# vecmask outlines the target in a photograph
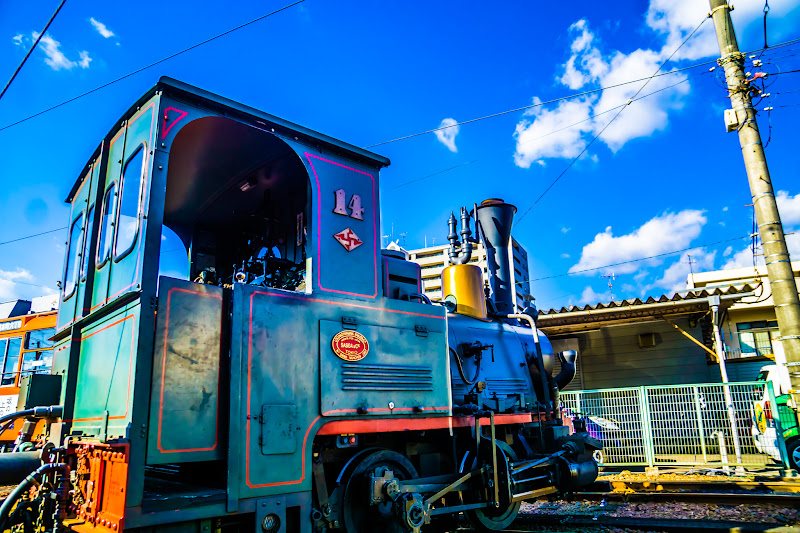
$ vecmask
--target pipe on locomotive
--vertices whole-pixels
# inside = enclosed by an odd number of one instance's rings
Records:
[[[451,264],[463,265],[468,263],[472,255],[474,239],[472,237],[472,233],[470,229],[470,215],[463,206],[461,209],[461,228],[460,232],[461,238],[460,242],[455,228],[456,224],[456,219],[452,211],[448,221],[449,229],[448,240],[450,243],[450,248],[448,254]]]

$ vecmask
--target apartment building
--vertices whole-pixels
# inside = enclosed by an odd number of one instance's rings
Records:
[[[442,299],[441,273],[450,263],[448,254],[449,244],[406,251],[410,260],[420,265],[422,278],[423,292],[432,300],[438,301]],[[516,286],[516,304],[518,311],[522,311],[531,301],[529,277],[528,254],[522,245],[512,237],[509,252],[512,258],[510,262],[513,266],[512,278]],[[482,244],[478,244],[473,251],[470,264],[476,264],[481,267],[485,280],[487,275],[486,260],[486,251]]]

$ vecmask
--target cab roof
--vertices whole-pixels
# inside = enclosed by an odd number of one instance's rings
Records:
[[[326,146],[328,150],[339,153],[380,169],[391,164],[389,159],[364,149],[240,103],[169,77],[161,77],[157,83],[140,97],[120,118],[104,138],[107,143],[118,130],[120,124],[130,117],[148,100],[158,93],[171,97],[245,121],[250,121],[260,128],[269,127],[277,134],[294,138],[307,144]],[[70,202],[77,190],[90,165],[101,154],[99,145],[79,175],[65,202]]]

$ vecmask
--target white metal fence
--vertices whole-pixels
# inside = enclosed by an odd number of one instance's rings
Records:
[[[777,407],[771,382],[742,382],[744,383],[655,386],[564,392],[560,395],[562,408],[567,416],[581,416],[587,419],[587,431],[603,442],[604,449],[598,456],[601,466],[683,466],[740,467],[759,468],[781,462],[786,456],[785,447],[780,436]]]

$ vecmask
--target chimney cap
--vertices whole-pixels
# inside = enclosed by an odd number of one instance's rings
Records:
[[[485,207],[498,206],[507,205],[513,208],[516,214],[517,209],[514,205],[508,204],[501,199],[497,198],[490,198],[482,201],[479,207]]]

